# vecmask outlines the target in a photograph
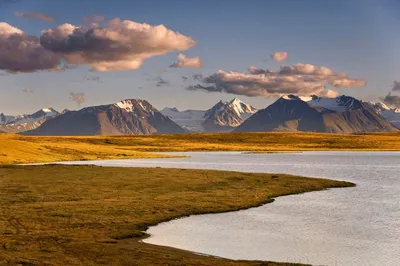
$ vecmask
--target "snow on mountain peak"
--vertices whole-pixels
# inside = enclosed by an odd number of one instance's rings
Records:
[[[234,99],[227,104],[227,108],[232,107],[236,113],[240,116],[242,114],[253,114],[258,111],[257,110],[257,109],[241,101],[239,98],[235,97]]]
[[[115,103],[115,106],[120,107],[118,108],[124,109],[129,112],[133,112],[134,108],[133,104],[131,100],[125,100]]]
[[[391,108],[384,103],[382,102],[370,102],[373,106],[374,104],[374,107],[380,111],[390,110],[393,108]]]

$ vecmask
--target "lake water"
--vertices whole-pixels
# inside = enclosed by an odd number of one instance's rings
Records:
[[[149,229],[151,237],[143,241],[147,243],[169,246],[201,253],[234,259],[266,260],[309,263],[315,265],[400,265],[400,152],[310,152],[287,154],[246,154],[231,152],[217,153],[184,153],[191,158],[168,159],[115,160],[109,161],[77,162],[83,164],[94,164],[106,166],[126,166],[214,169],[250,172],[283,173],[350,181],[356,183],[358,187],[335,189],[277,198],[274,203],[242,211],[221,214],[199,215],[180,219],[158,225]]]

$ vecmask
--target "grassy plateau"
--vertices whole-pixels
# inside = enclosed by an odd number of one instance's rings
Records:
[[[154,135],[146,136],[126,136],[74,137],[27,137],[15,135],[0,134],[1,147],[0,152],[0,164],[28,163],[41,162],[50,162],[72,160],[84,160],[130,158],[166,157],[155,153],[160,152],[207,151],[239,151],[262,152],[319,150],[344,150],[373,151],[377,150],[400,151],[400,133],[376,134],[328,134],[306,133],[208,133],[203,134]]]
[[[204,265],[295,265],[282,263],[251,261],[236,261],[207,256],[203,256],[176,249],[146,244],[139,241],[146,236],[144,232],[149,226],[180,217],[195,214],[223,212],[258,206],[272,201],[274,197],[336,187],[346,187],[354,184],[345,182],[276,174],[258,174],[203,170],[127,168],[52,165],[40,166],[17,166],[5,165],[0,167],[0,264],[9,265]]]

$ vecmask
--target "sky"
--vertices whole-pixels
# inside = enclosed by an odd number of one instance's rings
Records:
[[[353,96],[365,100],[377,101],[390,93],[395,102],[400,88],[393,82],[400,79],[400,36],[397,32],[400,16],[400,0],[273,0],[194,0],[190,1],[178,0],[69,0],[0,0],[0,24],[0,48],[0,113],[15,114],[31,113],[41,108],[52,107],[59,110],[68,109],[74,110],[88,106],[114,103],[123,99],[139,98],[147,100],[157,108],[176,107],[181,110],[190,109],[208,109],[220,100],[230,100],[236,96],[258,108],[265,108],[285,92],[301,95],[312,94],[331,97],[341,94]],[[273,60],[272,54],[283,51],[287,56],[280,60]],[[67,22],[70,27],[59,27]]]

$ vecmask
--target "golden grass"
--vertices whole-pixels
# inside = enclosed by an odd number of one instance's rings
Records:
[[[270,201],[273,197],[334,187],[352,186],[351,183],[286,175],[258,174],[200,170],[129,168],[117,168],[85,166],[46,165],[48,166],[0,166],[0,264],[17,265],[201,265],[293,265],[252,261],[235,261],[198,255],[180,250],[141,243],[139,240],[144,236],[143,232],[149,226],[176,218],[193,214],[225,212],[256,206]]]
[[[374,134],[329,134],[307,133],[205,133],[200,134],[157,135],[145,136],[124,136],[68,137],[27,137],[16,135],[0,134],[1,149],[0,154],[0,164],[43,162],[49,162],[71,160],[84,160],[130,158],[161,157],[154,152],[212,151],[251,151],[256,152],[324,150],[355,150],[374,151],[378,150],[395,151],[400,151],[400,133]]]

